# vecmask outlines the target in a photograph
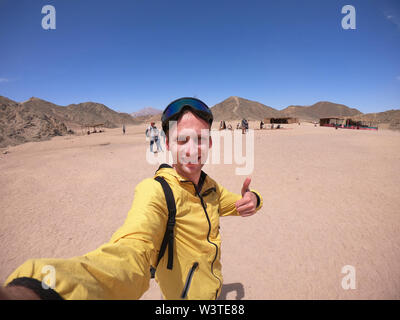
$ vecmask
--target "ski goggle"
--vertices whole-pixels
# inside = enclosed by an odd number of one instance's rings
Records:
[[[192,111],[201,118],[206,121],[211,125],[213,121],[213,116],[211,111],[209,107],[205,103],[198,99],[185,97],[186,98],[181,98],[174,101],[169,104],[164,111],[161,118],[163,130],[166,132],[168,131],[168,122],[178,119],[183,110],[188,109]]]

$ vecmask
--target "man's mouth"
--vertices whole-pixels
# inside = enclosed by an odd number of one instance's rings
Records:
[[[195,166],[201,163],[201,159],[200,156],[197,160],[197,162],[189,161],[187,163],[188,166]]]

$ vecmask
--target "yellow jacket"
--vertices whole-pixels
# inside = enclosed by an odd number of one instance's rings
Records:
[[[150,276],[150,265],[156,266],[158,254],[165,231],[168,215],[164,193],[160,183],[149,177],[136,186],[133,203],[123,226],[115,232],[110,241],[97,249],[82,256],[68,259],[36,259],[28,260],[13,272],[6,281],[5,286],[15,278],[28,277],[42,281],[46,275],[42,268],[47,265],[53,266],[55,271],[55,290],[63,299],[139,299],[149,286]],[[221,252],[220,248],[219,217],[238,214],[234,203],[242,196],[228,191],[202,172],[199,185],[200,195],[204,202],[204,210],[200,198],[196,193],[194,184],[178,174],[174,169],[167,165],[161,165],[155,176],[162,176],[169,183],[175,198],[177,211],[174,233],[173,270],[166,269],[168,254],[164,255],[157,267],[156,278],[165,299],[181,299],[182,292],[186,291],[185,299],[215,299],[219,296],[223,282],[220,261]],[[256,191],[250,190],[257,194],[259,201],[257,211],[262,205],[262,198]]]

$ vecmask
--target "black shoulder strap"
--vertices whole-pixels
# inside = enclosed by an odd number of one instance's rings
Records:
[[[164,192],[167,205],[168,209],[168,219],[166,229],[162,243],[160,249],[157,261],[157,265],[163,256],[166,250],[168,244],[168,261],[167,268],[171,270],[173,267],[173,258],[174,236],[174,231],[176,210],[176,206],[174,196],[171,188],[164,178],[158,176],[154,179],[161,184]]]

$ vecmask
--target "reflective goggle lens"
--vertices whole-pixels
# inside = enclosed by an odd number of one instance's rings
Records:
[[[201,101],[197,99],[191,98],[182,98],[175,101],[168,105],[162,116],[162,122],[164,123],[175,116],[175,115],[179,114],[184,107],[189,107],[195,112],[197,111],[202,118],[206,117],[206,121],[212,121],[213,117],[210,109]]]

